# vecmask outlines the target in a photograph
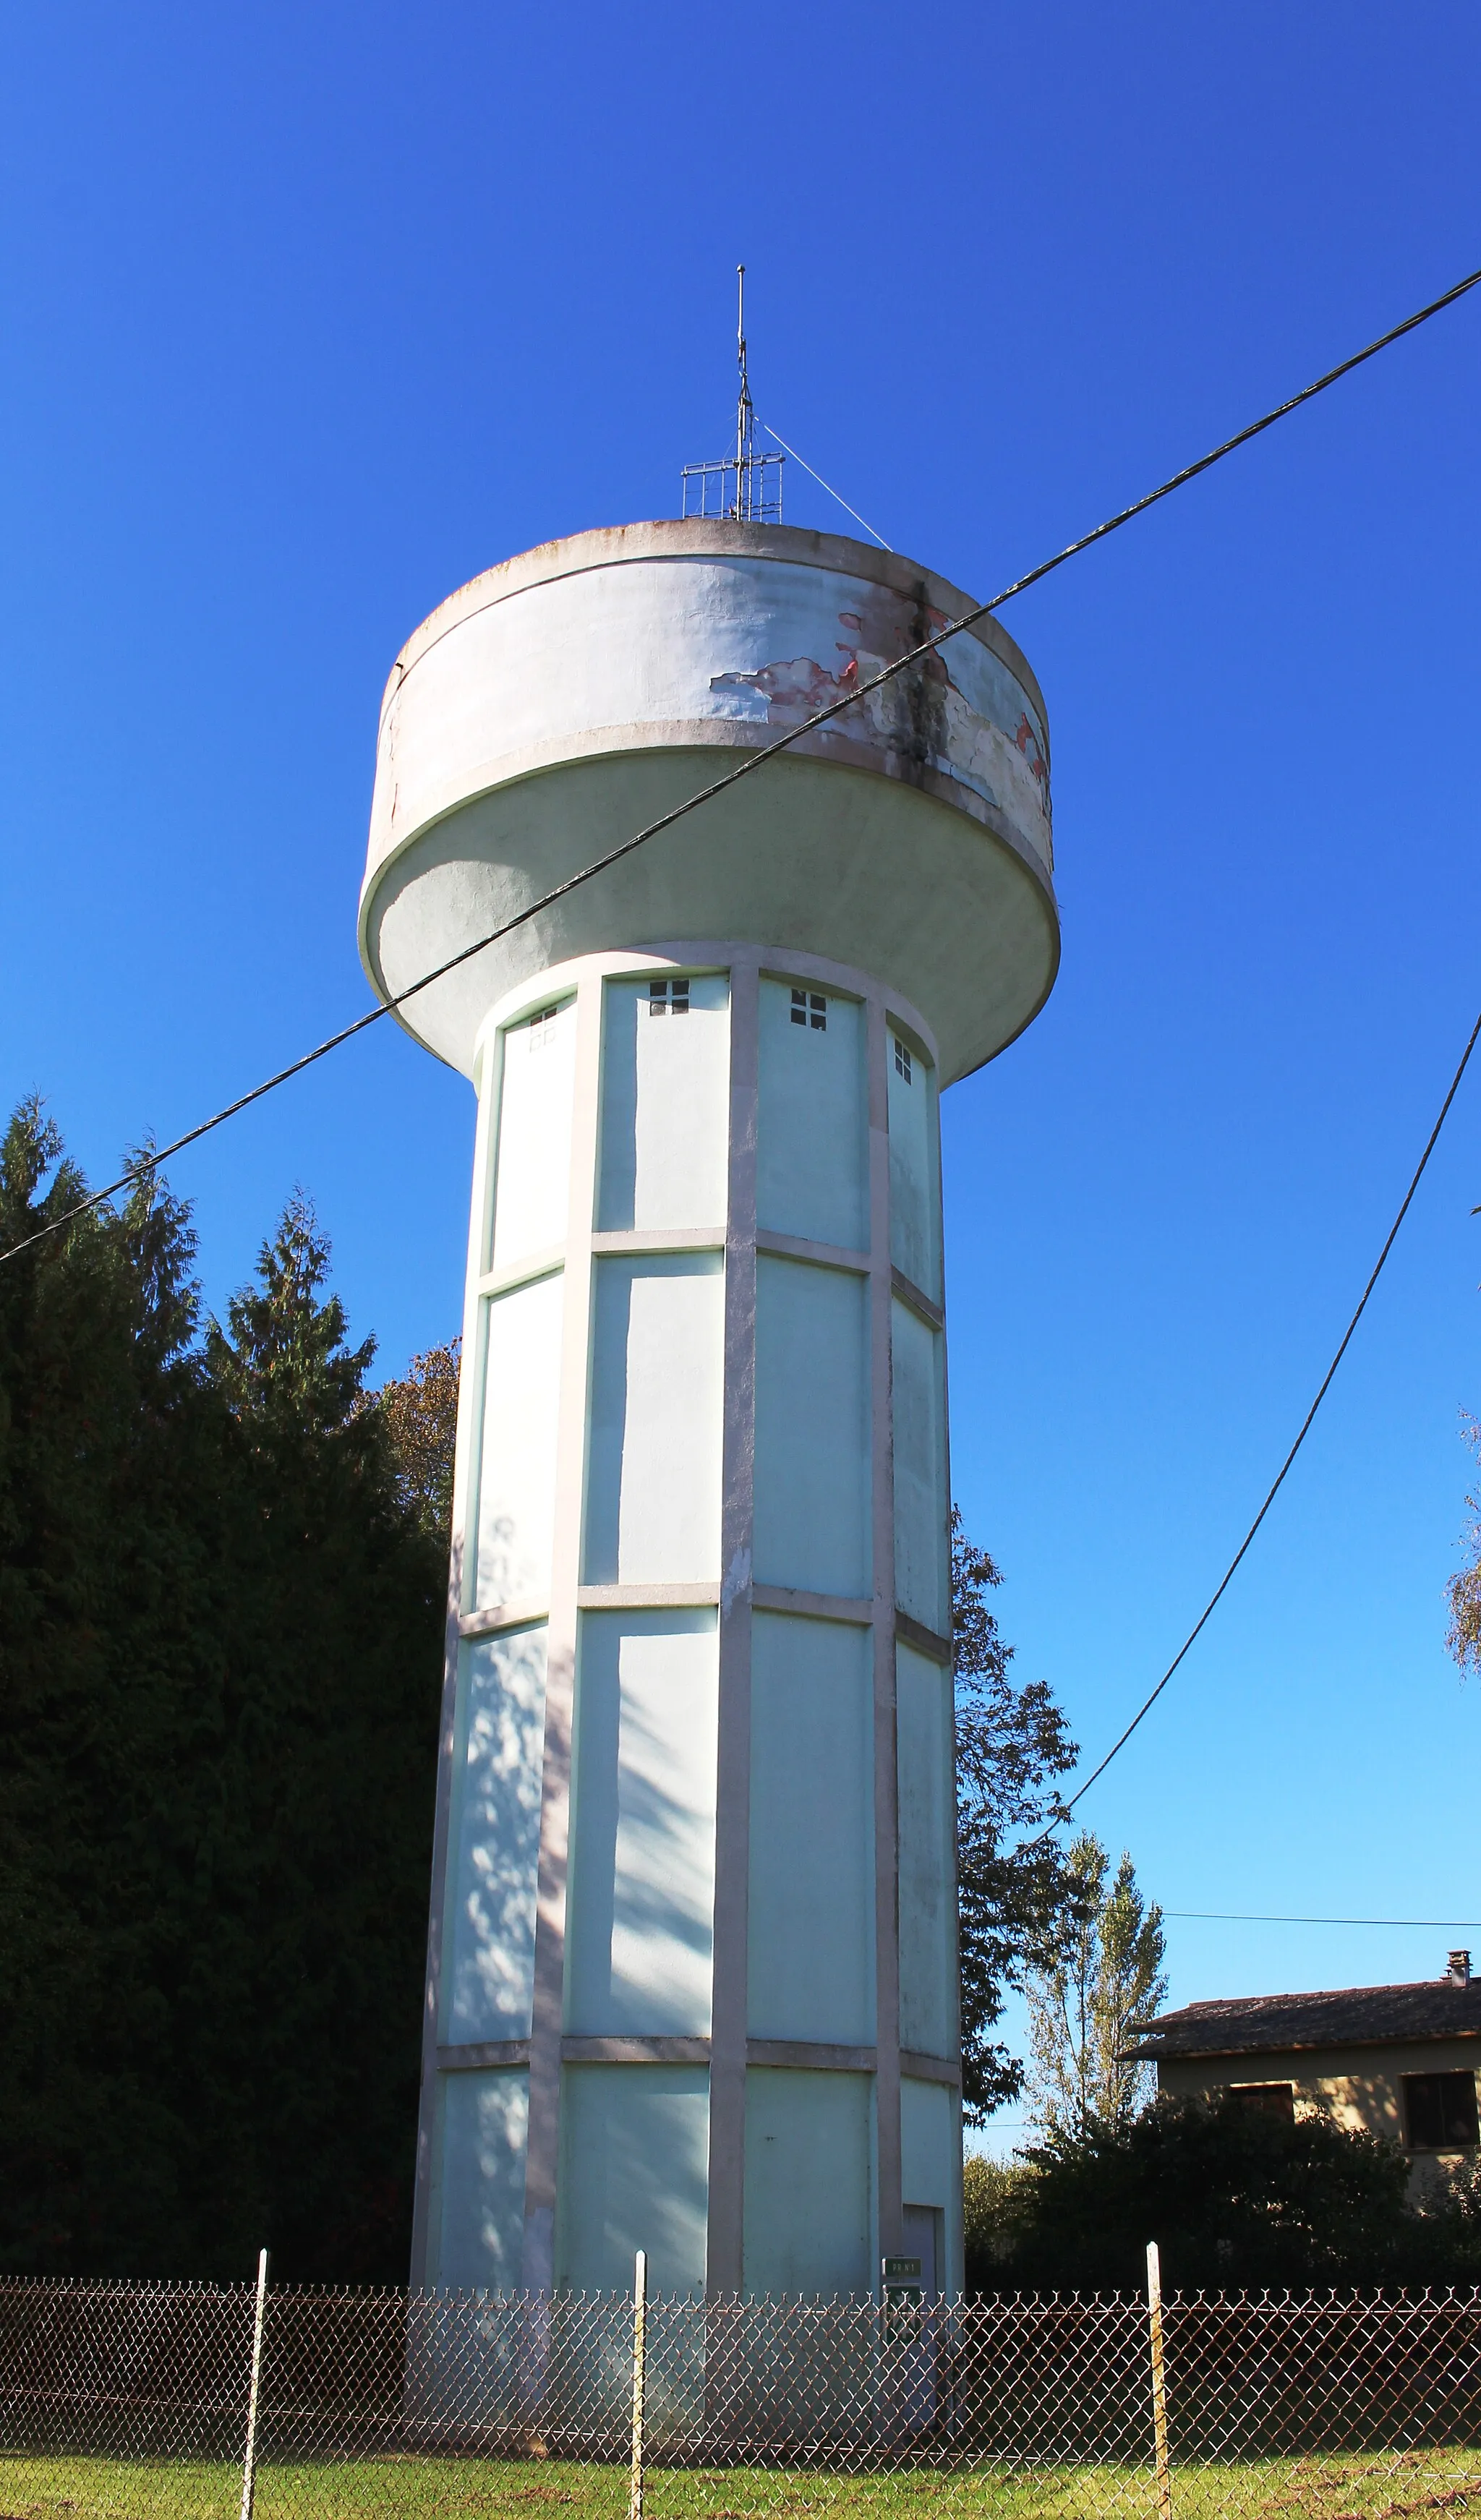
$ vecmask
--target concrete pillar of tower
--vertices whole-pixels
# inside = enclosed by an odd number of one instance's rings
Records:
[[[478,1102],[428,1968],[414,2280],[595,2291],[626,2285],[640,2246],[659,2291],[866,2292],[884,2253],[929,2254],[945,2289],[961,2283],[960,2061],[956,1981],[946,1398],[937,1093],[1031,1019],[1056,957],[1043,701],[1013,644],[991,623],[792,759],[778,762],[424,994],[402,1018],[474,1079]],[[579,537],[495,570],[450,601],[402,652],[384,709],[361,937],[375,984],[390,995],[757,742],[967,601],[894,557],[792,529],[688,523]]]

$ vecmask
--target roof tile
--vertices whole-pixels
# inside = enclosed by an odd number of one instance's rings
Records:
[[[1481,1979],[1462,1987],[1445,1980],[1305,1994],[1286,1994],[1190,2004],[1152,2022],[1133,2054],[1147,2059],[1246,2054],[1440,2038],[1481,2037]]]

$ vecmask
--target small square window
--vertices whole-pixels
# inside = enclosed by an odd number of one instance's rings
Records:
[[[911,1049],[897,1036],[892,1036],[895,1072],[909,1085],[913,1075]]]
[[[690,1010],[690,979],[685,977],[650,981],[649,1012],[651,1016],[661,1016],[671,1011],[674,1014],[687,1014]]]
[[[1294,2087],[1288,2083],[1266,2083],[1227,2087],[1225,2097],[1242,2112],[1254,2115],[1273,2117],[1286,2124],[1294,2123]]]
[[[790,1019],[793,1024],[822,1031],[827,1029],[827,999],[825,995],[793,987],[791,991]]]
[[[1471,2071],[1403,2076],[1409,2148],[1446,2150],[1476,2146],[1478,2139],[1478,2118],[1475,2077]]]
[[[552,1038],[551,1027],[560,1010],[554,1006],[541,1011],[530,1017],[528,1025],[528,1046],[531,1053],[543,1049]]]

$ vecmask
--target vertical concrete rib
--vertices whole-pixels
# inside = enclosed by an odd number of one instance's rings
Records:
[[[887,1079],[888,1038],[882,998],[873,990],[868,1000],[869,1160],[873,1522],[875,1820],[876,1997],[876,2123],[877,2242],[880,2255],[898,2255],[902,2245],[898,1883],[898,1787],[896,1723],[895,1553],[892,1434],[890,1192]]]
[[[950,1733],[949,1809],[952,1816],[949,1866],[949,1936],[951,2002],[950,2055],[957,2068],[958,2082],[952,2100],[959,2159],[963,2134],[960,1902],[956,1818],[958,1808],[955,1720],[955,1659],[949,1670],[951,1730]],[[951,1578],[951,1542],[954,1488],[950,1463],[949,1364],[945,1314],[944,1220],[942,1216],[939,1143],[939,1100],[935,1108],[935,1141],[932,1152],[937,1225],[941,1254],[938,1287],[943,1311],[941,1337],[942,1365],[941,1380],[943,1485],[946,1524],[941,1543],[946,1561],[947,1635],[954,1638],[954,1604]],[[960,2292],[965,2282],[965,2217],[961,2182],[954,2182],[946,2216],[946,2271],[952,2292]]]
[[[756,1227],[759,968],[750,962],[731,967],[731,1055],[726,1277],[717,1776],[710,2072],[706,2291],[710,2297],[739,2292],[742,2283],[743,2191],[748,1951],[750,1712],[755,1398]]]
[[[436,2058],[456,1729],[466,1540],[473,1511],[481,1417],[481,1352],[478,1288],[491,1196],[490,1172],[497,1142],[495,1119],[499,1083],[496,1036],[490,1036],[475,1053],[474,1083],[478,1094],[455,1452],[443,1692],[441,1702],[423,2031],[421,2092],[413,2219],[411,2283],[418,2287],[430,2280],[435,2237],[429,2223],[439,2095]]]
[[[571,1755],[583,1504],[603,997],[601,972],[587,972],[578,984],[550,1601],[531,2038],[522,2279],[525,2290],[546,2293],[554,2287]]]

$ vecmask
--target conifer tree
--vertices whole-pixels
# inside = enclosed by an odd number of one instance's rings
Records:
[[[98,1211],[18,1256],[0,1272],[0,2264],[27,2271],[94,2262],[186,2264],[193,2236],[185,2196],[190,2132],[171,2077],[159,2071],[199,1908],[189,1793],[212,1721],[214,1414],[189,1344],[195,1328],[194,1247],[186,1213],[158,1188],[139,1186],[121,1215]],[[0,1149],[0,1246],[12,1248],[75,1201],[85,1187],[34,1099],[15,1112]]]
[[[148,1175],[118,1213],[102,1208],[0,1268],[0,2270],[32,2272],[243,2275],[266,2239],[285,2274],[394,2279],[406,2271],[446,1552],[402,1503],[387,1435],[364,1389],[372,1343],[352,1348],[310,1208],[296,1197],[246,1288],[202,1344],[189,1213]],[[34,1101],[18,1109],[0,1148],[0,1246],[12,1248],[83,1192],[54,1128]]]
[[[326,1291],[331,1251],[304,1194],[295,1192],[258,1260],[255,1283],[238,1292],[205,1336],[205,1366],[230,1414],[245,1503],[230,1535],[234,1588],[242,1606],[229,1650],[241,1742],[253,1751],[241,1781],[250,1819],[250,1952],[253,2126],[264,2216],[273,2219],[280,2260],[361,2275],[404,2272],[412,2170],[445,1582],[445,1541],[431,1539],[402,1501],[387,1431],[365,1387],[376,1342],[351,1346],[340,1298]]]

